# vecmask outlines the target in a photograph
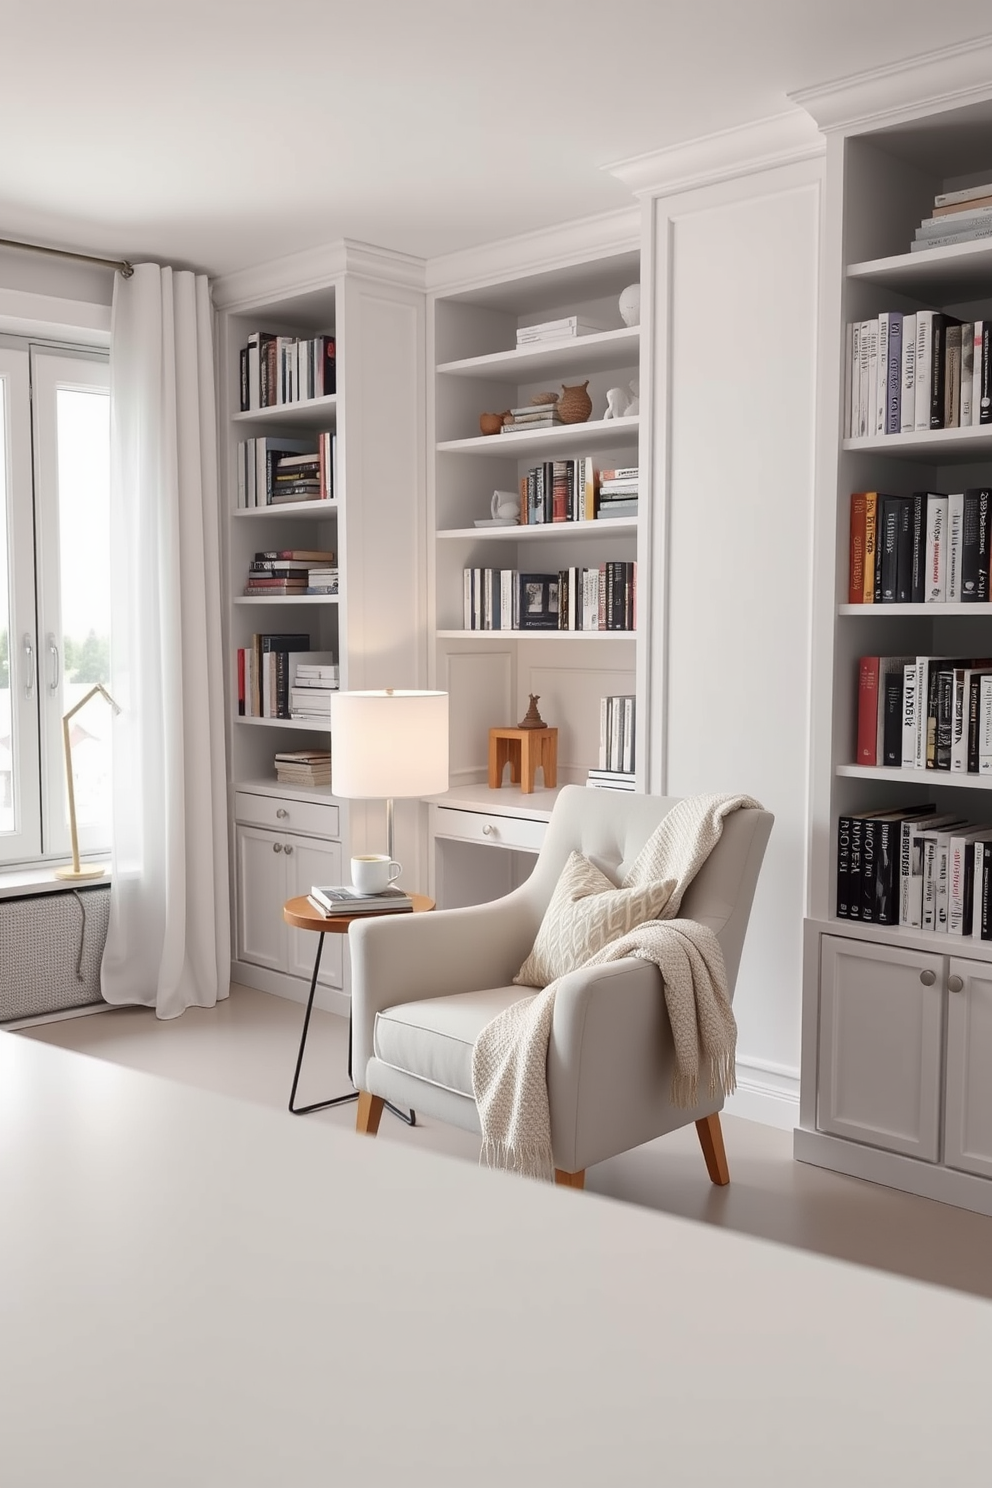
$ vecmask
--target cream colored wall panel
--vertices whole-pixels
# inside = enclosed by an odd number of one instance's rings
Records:
[[[488,766],[488,730],[509,718],[513,711],[513,659],[511,651],[487,648],[476,651],[450,652],[444,659],[445,680],[439,685],[450,694],[449,774],[452,785],[471,780]]]
[[[540,697],[539,711],[546,724],[558,728],[558,754],[559,784],[571,777],[577,783],[583,783],[588,762],[598,760],[601,698],[610,695],[635,693],[635,676],[633,666],[627,671],[608,670],[584,665],[564,665],[534,662],[528,657],[528,663],[521,661],[519,711],[513,721],[517,722],[525,714],[530,692]],[[555,650],[561,651],[560,642]]]
[[[776,817],[756,897],[737,988],[741,1054],[796,1069],[799,1059],[802,925],[804,910],[817,285],[821,165],[813,161],[656,204],[657,282],[667,286],[668,367],[655,420],[667,419],[667,633],[665,655],[658,659],[652,709],[663,758],[658,775],[671,795],[742,790],[757,797]]]

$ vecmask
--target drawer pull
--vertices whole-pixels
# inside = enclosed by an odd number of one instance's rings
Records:
[[[494,828],[492,824],[487,823],[482,827],[483,834],[489,836],[494,834]]]
[[[953,974],[948,977],[948,990],[953,993],[958,993],[962,991],[964,984],[963,980],[960,976]]]
[[[287,819],[290,813],[284,808],[278,808],[275,814],[277,819]]]
[[[273,849],[274,853],[280,853],[282,850],[282,844],[277,842],[273,844]]]
[[[292,844],[286,844],[284,848],[284,852],[286,856],[292,855],[294,850]]]
[[[934,985],[936,978],[936,974],[931,970],[925,970],[920,973],[920,981],[923,985],[928,987]]]

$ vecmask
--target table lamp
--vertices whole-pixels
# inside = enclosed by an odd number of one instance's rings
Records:
[[[414,798],[437,794],[448,788],[448,693],[386,689],[333,693],[331,701],[332,763],[331,791],[339,797],[359,799],[382,798],[386,801],[387,855],[393,859],[393,800],[397,797]]]
[[[102,877],[106,870],[104,865],[87,865],[84,869],[80,864],[69,724],[71,719],[98,693],[110,704],[116,714],[120,714],[121,710],[102,684],[97,683],[63,715],[63,739],[73,864],[56,868],[53,875],[60,880],[81,880]]]

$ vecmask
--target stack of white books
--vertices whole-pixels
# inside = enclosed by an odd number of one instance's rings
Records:
[[[323,566],[325,567],[311,567],[308,572],[308,583],[306,593],[312,595],[336,595],[339,591],[339,571],[337,567]]]
[[[291,719],[312,720],[325,724],[329,724],[332,694],[339,689],[339,665],[329,660],[331,653],[308,653],[313,659],[307,662],[299,661],[295,666],[289,699]],[[317,660],[317,656],[324,656],[325,660]]]
[[[517,329],[517,348],[552,342],[567,340],[601,331],[603,328],[588,321],[577,315],[533,325],[524,326]]]
[[[413,910],[413,901],[406,892],[393,886],[377,894],[365,893],[351,885],[336,885],[332,886],[312,886],[308,898],[311,905],[325,917],[346,913],[400,912]]]

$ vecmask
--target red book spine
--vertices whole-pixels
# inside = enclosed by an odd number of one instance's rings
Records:
[[[880,657],[860,657],[859,666],[859,678],[856,761],[858,765],[877,766],[877,718]]]
[[[853,493],[851,497],[850,522],[850,555],[848,604],[860,604],[864,602],[864,575],[866,536],[866,521],[867,501],[864,493]]]

